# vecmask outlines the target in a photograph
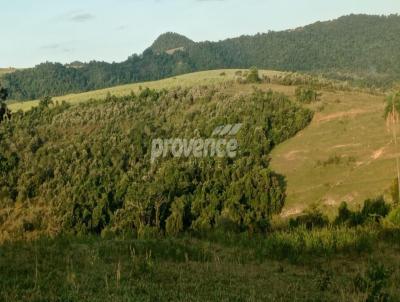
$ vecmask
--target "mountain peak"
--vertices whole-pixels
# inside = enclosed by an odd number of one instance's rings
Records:
[[[184,36],[177,33],[172,32],[168,32],[159,36],[154,42],[150,48],[151,49],[156,52],[169,52],[174,50],[187,48],[189,46],[195,43],[195,42]]]

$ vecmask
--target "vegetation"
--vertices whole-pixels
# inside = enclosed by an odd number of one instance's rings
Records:
[[[117,63],[92,62],[85,64],[79,64],[79,68],[74,68],[75,64],[67,65],[52,63],[44,63],[30,69],[22,70],[7,74],[2,79],[6,87],[10,88],[10,98],[24,100],[80,92],[134,82],[154,80],[189,72],[222,68],[249,68],[253,66],[264,69],[318,73],[323,73],[330,77],[370,87],[390,87],[397,79],[400,72],[399,43],[395,37],[400,26],[400,19],[398,15],[384,16],[350,15],[333,21],[321,22],[293,30],[240,37],[217,42],[205,42],[195,43],[185,37],[170,33],[163,35],[148,49],[142,55],[133,55],[123,62]],[[181,51],[164,52],[172,49],[181,49]]]
[[[300,86],[296,88],[296,93],[295,91],[297,101],[307,104],[318,101],[320,96],[320,94],[316,91],[313,89],[309,87],[302,87]]]
[[[184,48],[181,50],[183,50],[196,43],[182,35],[175,33],[169,32],[164,34],[163,34],[157,38],[157,40],[152,44],[153,45],[149,48],[156,53],[162,53],[171,50],[175,49]]]
[[[186,300],[197,301],[214,300],[349,301],[395,301],[399,299],[398,245],[400,234],[398,227],[398,207],[390,207],[382,197],[366,200],[361,209],[355,211],[343,203],[336,218],[330,220],[321,206],[311,207],[288,221],[279,216],[287,197],[286,179],[272,170],[269,161],[270,152],[310,123],[314,113],[284,94],[262,89],[272,84],[265,79],[258,85],[239,85],[229,82],[205,86],[186,87],[154,90],[142,87],[129,95],[117,97],[110,94],[103,100],[92,100],[74,106],[44,97],[32,111],[14,113],[13,117],[0,125],[0,230],[2,243],[0,247],[0,268],[9,278],[0,278],[1,299],[7,301],[67,300],[71,301],[136,300]],[[209,137],[217,125],[244,123],[244,129],[237,134],[241,151],[237,158],[162,158],[152,165],[149,156],[152,138]],[[344,169],[343,159],[354,165],[355,159],[329,151],[329,157],[314,169]],[[286,91],[295,100],[295,87],[274,85],[282,81],[298,83],[299,77],[270,77],[273,87]],[[349,102],[333,102],[326,106],[350,106]],[[359,102],[368,103],[369,99],[362,95]],[[376,107],[378,97],[371,97],[371,101]],[[271,290],[265,290],[265,283],[271,284]],[[336,122],[336,128],[346,124]],[[358,102],[352,93],[351,100]],[[51,235],[53,239],[39,235]]]
[[[272,215],[280,212],[285,202],[285,178],[269,169],[268,154],[274,146],[291,137],[310,123],[313,115],[311,111],[297,105],[284,95],[270,91],[264,92],[257,90],[245,95],[228,95],[220,86],[183,88],[159,91],[144,89],[138,94],[119,98],[111,96],[104,101],[93,101],[72,107],[65,103],[52,105],[48,98],[43,99],[39,106],[25,113],[16,113],[11,120],[0,127],[0,149],[2,156],[0,168],[0,202],[13,213],[3,212],[3,236],[27,236],[31,233],[63,232],[84,234],[133,233],[142,238],[155,233],[178,234],[187,230],[202,232],[217,228],[230,228],[251,233],[266,232]],[[162,158],[152,165],[150,160],[151,140],[158,138],[176,138],[209,137],[216,126],[241,122],[245,127],[237,136],[241,150],[236,158]],[[23,208],[15,207],[15,203],[22,204]],[[18,220],[14,221],[13,215],[19,216]]]
[[[0,124],[4,119],[9,118],[10,118],[10,113],[5,102],[8,96],[8,90],[0,86]]]
[[[49,301],[102,301],[106,298],[115,301],[131,300],[135,301],[150,300],[164,301],[179,300],[201,301],[218,299],[224,301],[260,300],[301,301],[320,300],[329,301],[397,301],[400,297],[398,282],[400,277],[398,252],[400,233],[399,228],[387,228],[380,222],[374,221],[354,228],[329,226],[307,229],[303,227],[271,229],[268,235],[252,235],[228,231],[214,230],[201,234],[187,234],[177,237],[152,237],[144,239],[134,239],[128,236],[102,238],[91,236],[76,237],[62,236],[54,239],[42,238],[33,242],[19,242],[7,243],[0,246],[0,270],[8,277],[0,279],[0,298],[5,301],[23,300],[28,301],[44,300]],[[265,291],[265,283],[271,284],[271,289]]]
[[[259,72],[257,68],[256,67],[252,67],[249,71],[249,72],[246,77],[246,82],[249,83],[257,83],[261,82],[261,80],[259,76]]]

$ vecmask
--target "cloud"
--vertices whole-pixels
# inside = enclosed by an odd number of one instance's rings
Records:
[[[89,13],[78,13],[70,15],[69,20],[69,21],[81,23],[79,22],[86,22],[95,18],[95,16]]]

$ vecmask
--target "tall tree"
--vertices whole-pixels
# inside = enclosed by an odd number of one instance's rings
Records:
[[[10,116],[10,113],[5,102],[8,96],[8,91],[6,88],[0,87],[0,122],[2,122],[5,118]]]
[[[395,146],[396,158],[397,181],[398,191],[400,195],[400,172],[399,161],[397,137],[397,129],[399,125],[400,113],[400,91],[389,96],[386,100],[385,116],[386,118],[387,126],[391,129]],[[400,199],[400,196],[398,196],[397,200]]]

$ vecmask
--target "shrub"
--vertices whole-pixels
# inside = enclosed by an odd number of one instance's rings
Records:
[[[389,270],[385,268],[385,266],[379,263],[372,262],[364,276],[358,274],[353,282],[355,286],[359,291],[367,294],[366,302],[381,301],[389,301],[389,294],[385,290],[387,287],[391,274]]]
[[[259,76],[259,73],[257,68],[253,67],[249,70],[249,72],[246,77],[246,82],[249,83],[259,83],[261,80]]]
[[[319,101],[320,94],[316,91],[310,87],[305,87],[299,86],[301,87],[297,87],[295,93],[297,101],[301,102],[302,103],[309,103]]]
[[[300,226],[304,226],[309,230],[315,228],[322,228],[328,225],[329,225],[329,220],[327,216],[323,214],[320,210],[313,206],[303,214],[294,219],[291,219],[289,223],[290,227],[295,228]]]
[[[364,206],[361,212],[364,219],[367,219],[371,217],[376,219],[374,220],[378,220],[381,218],[385,217],[389,214],[390,210],[390,205],[387,204],[382,196],[379,197],[375,199],[369,199],[364,202]]]
[[[373,221],[378,222],[384,217],[388,216],[390,209],[390,205],[386,203],[382,196],[374,199],[367,199],[364,203],[363,209],[360,211],[356,211],[354,212],[348,209],[347,203],[343,202],[339,208],[338,215],[335,220],[334,225],[346,225],[350,227],[361,225],[367,221],[372,219]]]
[[[396,177],[393,181],[393,183],[390,189],[390,193],[392,198],[393,203],[398,204],[400,203],[399,197],[400,199],[399,190],[398,178]]]
[[[400,207],[396,207],[390,212],[387,218],[387,222],[388,221],[396,226],[400,226]]]
[[[339,209],[338,214],[334,222],[335,225],[346,225],[350,227],[354,227],[363,224],[364,220],[363,216],[359,211],[355,212],[352,211],[348,209],[348,206],[346,202],[344,202],[340,205]]]
[[[171,214],[166,220],[166,233],[169,235],[173,235],[171,236],[177,235],[184,230],[184,223],[185,213],[186,203],[185,199],[181,197],[182,198],[177,198],[173,203],[171,209]]]

